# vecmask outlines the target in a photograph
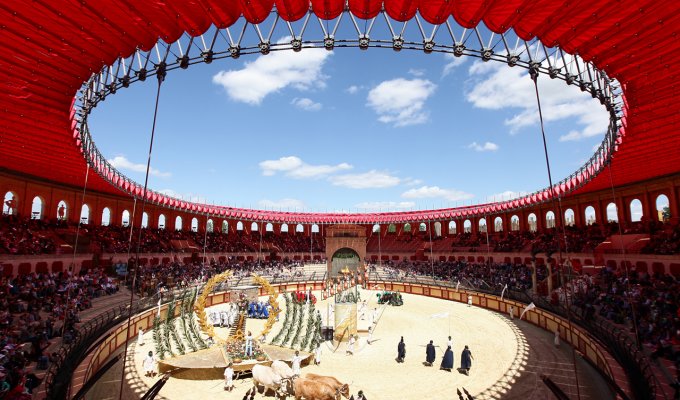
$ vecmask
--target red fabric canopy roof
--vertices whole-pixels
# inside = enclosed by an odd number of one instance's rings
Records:
[[[74,96],[84,80],[104,65],[133,53],[137,47],[148,51],[159,38],[170,43],[186,32],[193,37],[202,34],[213,24],[221,28],[228,27],[242,16],[252,23],[262,22],[275,6],[284,21],[303,19],[310,5],[309,0],[151,0],[143,2],[131,0],[101,0],[96,2],[35,0],[0,3],[0,42],[4,51],[0,64],[0,167],[81,188],[85,178],[85,163],[74,128],[72,108]],[[481,22],[494,32],[500,33],[512,28],[524,39],[536,37],[549,46],[557,45],[592,62],[622,83],[628,107],[625,122],[625,140],[620,143],[611,166],[612,181],[618,186],[680,171],[679,130],[679,60],[680,3],[674,0],[644,0],[633,2],[613,0],[589,1],[550,0],[392,0],[350,0],[347,5],[357,18],[371,18],[383,7],[391,18],[400,21],[409,20],[418,12],[427,22],[440,23],[451,15],[459,24],[470,28]],[[227,216],[251,214],[251,218],[280,221],[341,222],[371,221],[380,222],[450,218],[480,209],[466,207],[450,210],[360,215],[346,214],[304,214],[239,210],[221,207],[210,207],[211,211]],[[337,18],[345,6],[344,0],[311,0],[311,8],[315,15],[327,19]],[[92,173],[88,183],[89,190],[120,194],[120,190]],[[609,187],[609,171],[605,171],[575,193],[599,190]],[[550,197],[546,193],[496,206],[495,210],[526,205]],[[190,209],[194,206],[154,195],[159,203]],[[569,183],[575,185],[588,178],[593,171],[586,171]],[[141,195],[141,186],[133,184],[127,189]],[[110,176],[122,185],[123,179]]]

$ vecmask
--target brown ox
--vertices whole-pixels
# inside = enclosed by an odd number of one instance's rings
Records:
[[[349,393],[349,388],[348,384],[344,384],[334,377],[328,376],[319,375],[311,373],[307,373],[304,377],[315,381],[322,382],[332,387],[336,392],[340,394],[346,398],[349,398],[350,394]]]
[[[340,394],[330,386],[322,382],[303,378],[298,378],[293,381],[294,395],[296,400],[299,400],[303,398],[306,400],[340,400]]]

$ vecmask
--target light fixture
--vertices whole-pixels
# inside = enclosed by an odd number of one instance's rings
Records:
[[[400,36],[394,36],[393,39],[393,47],[392,45],[393,50],[398,52],[399,51],[403,48],[404,43],[404,39]]]
[[[366,35],[360,35],[359,40],[359,47],[361,50],[365,50],[368,49],[370,41],[369,37]]]
[[[291,41],[291,44],[293,51],[297,52],[301,51],[302,45],[302,43],[300,39],[298,38],[296,38]]]
[[[211,50],[204,52],[201,53],[201,56],[206,64],[210,64],[213,60],[214,52]]]
[[[189,65],[189,58],[186,54],[176,60],[178,61],[181,69],[187,69]]]
[[[333,36],[331,35],[326,35],[324,39],[324,48],[329,51],[333,50],[334,48],[335,41]]]
[[[424,41],[423,44],[423,50],[425,54],[429,54],[433,51],[435,44],[435,42],[431,41]]]
[[[519,56],[515,54],[508,54],[506,58],[508,66],[513,67],[517,64],[519,60]]]
[[[237,46],[230,46],[229,49],[228,48],[230,54],[233,59],[238,59],[240,56],[240,50],[241,52],[240,46],[236,45]]]
[[[463,44],[459,43],[457,43],[454,47],[454,56],[458,57],[462,56],[464,51],[466,48]]]
[[[492,55],[493,55],[493,51],[492,50],[488,48],[484,48],[483,50],[482,48],[481,56],[483,61],[486,62],[490,60]]]
[[[266,55],[270,53],[270,45],[269,41],[263,41],[258,44],[259,49],[261,54]]]

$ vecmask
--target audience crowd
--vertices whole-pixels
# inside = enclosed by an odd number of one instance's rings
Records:
[[[76,277],[66,272],[41,274],[35,273],[0,279],[0,354],[0,382],[4,382],[4,391],[0,391],[0,399],[4,400],[30,398],[31,391],[41,383],[31,365],[36,369],[45,370],[57,353],[47,354],[46,350],[52,341],[61,336],[64,343],[73,340],[77,334],[75,326],[79,321],[78,313],[90,307],[94,298],[114,293],[118,290],[117,281],[104,274],[102,270],[89,270]]]
[[[532,286],[531,268],[523,264],[495,263],[480,263],[461,261],[403,261],[399,262],[387,261],[380,264],[368,264],[371,270],[378,272],[380,267],[392,279],[401,279],[411,277],[431,277],[457,284],[476,289],[494,290],[500,287],[501,289],[507,284],[509,290],[526,291]],[[537,280],[543,280],[547,274],[545,268],[537,268]]]
[[[130,227],[82,225],[78,243],[90,245],[85,251],[96,253],[123,253],[136,250],[138,242],[142,253],[165,253],[173,251],[192,251],[201,250],[230,253],[267,251],[284,253],[299,252],[322,252],[325,248],[325,237],[317,232],[311,236],[298,233],[251,232],[239,231],[226,234],[219,232],[205,233],[144,228],[140,237],[138,228],[130,234]],[[446,237],[430,237],[429,232],[405,233],[389,233],[380,237],[374,234],[369,236],[367,247],[368,252],[412,252],[431,247],[437,251],[487,251],[500,252],[554,253],[559,250],[578,253],[591,252],[611,235],[619,232],[617,223],[609,223],[603,226],[593,224],[583,227],[569,226],[564,229],[549,228],[540,232],[516,231],[489,233],[488,238],[485,232],[466,232]],[[0,254],[54,254],[60,245],[72,249],[76,226],[62,220],[34,220],[5,215],[0,220]],[[680,254],[680,225],[658,222],[633,223],[624,233],[641,233],[650,235],[650,241],[640,252],[650,254]]]

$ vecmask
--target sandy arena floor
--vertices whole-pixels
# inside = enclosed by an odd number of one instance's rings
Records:
[[[336,348],[330,341],[324,345],[321,366],[310,365],[303,367],[302,373],[311,372],[324,375],[331,375],[350,385],[351,393],[356,394],[361,389],[369,399],[457,399],[457,389],[465,389],[477,399],[497,399],[501,398],[538,399],[550,398],[538,375],[542,373],[549,374],[569,394],[575,389],[571,352],[566,345],[557,350],[551,345],[552,335],[522,321],[512,321],[497,313],[459,303],[415,295],[403,294],[404,305],[400,307],[377,306],[376,291],[361,291],[362,298],[368,301],[368,311],[376,307],[381,313],[374,332],[372,345],[366,344],[366,333],[361,334],[354,356],[345,355],[346,344],[342,343]],[[223,391],[222,380],[193,380],[170,378],[156,399],[240,399],[253,384],[250,378],[236,380],[234,392]],[[128,352],[127,384],[124,398],[134,399],[142,396],[158,378],[145,378],[141,363],[146,352],[153,349],[151,333],[147,333],[145,346],[139,349],[134,342]],[[578,363],[581,398],[613,398],[595,371],[580,359]],[[460,353],[465,345],[469,345],[474,358],[470,377],[455,371],[449,372],[438,369],[449,334],[453,338],[455,368],[460,366]],[[108,373],[86,397],[94,399],[117,398],[120,366]],[[424,367],[425,345],[432,339],[437,347],[437,360],[434,367]],[[407,351],[405,363],[396,363],[397,343],[403,335]],[[264,324],[264,320],[248,320],[247,329],[258,333]],[[365,319],[359,321],[359,330],[367,328],[371,318],[367,314]],[[317,305],[325,321],[326,300]],[[273,394],[258,394],[255,398],[274,398]],[[279,332],[282,316],[270,336]]]

